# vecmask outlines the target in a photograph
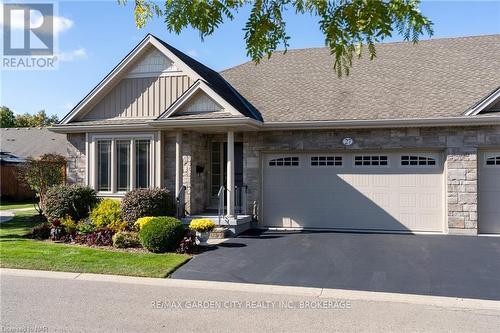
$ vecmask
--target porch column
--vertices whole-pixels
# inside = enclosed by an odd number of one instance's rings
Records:
[[[155,143],[155,152],[156,150],[155,161],[156,165],[155,166],[155,186],[159,188],[163,187],[163,157],[164,159],[163,150],[163,138],[162,131],[158,131],[157,133],[157,137]]]
[[[227,184],[226,188],[227,192],[227,215],[231,217],[235,215],[235,197],[234,166],[234,131],[229,130],[227,134]]]
[[[179,130],[176,133],[176,150],[175,148],[176,154],[176,164],[175,170],[176,174],[175,183],[175,195],[177,199],[177,197],[180,189],[182,185],[183,173],[182,149],[182,132],[183,131]]]

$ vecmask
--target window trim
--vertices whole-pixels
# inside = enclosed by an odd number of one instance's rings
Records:
[[[149,188],[155,187],[161,175],[157,175],[155,166],[157,162],[157,155],[161,153],[157,149],[157,144],[161,138],[155,133],[128,133],[126,134],[89,134],[90,149],[89,156],[89,164],[91,167],[88,173],[89,181],[89,186],[96,190],[99,196],[122,196],[128,191],[117,191],[117,165],[116,142],[130,140],[130,190],[136,189],[136,179],[135,175],[136,171],[135,140],[150,140]],[[99,191],[97,187],[97,141],[111,141],[111,191]]]
[[[440,163],[440,160],[438,156],[429,154],[421,153],[404,153],[399,155],[399,161],[398,163],[400,168],[405,168],[403,169],[412,168],[422,168],[426,169],[431,168],[438,168]],[[423,165],[418,164],[416,165],[403,165],[402,162],[403,155],[404,156],[413,157],[411,156],[417,157],[417,163],[419,158],[424,158],[426,159],[426,163],[430,161],[427,159],[431,159],[435,161],[434,165],[427,164]]]
[[[355,154],[353,155],[352,156],[352,164],[353,168],[370,168],[368,167],[375,168],[389,168],[390,166],[390,155],[386,154]],[[371,165],[373,164],[367,165],[356,165],[356,157],[364,157],[367,156],[371,156],[369,157],[378,156],[379,158],[379,163],[380,161],[380,157],[386,157],[387,164],[385,165]],[[372,162],[371,158],[369,162]]]
[[[113,180],[112,173],[113,173],[112,169],[113,165],[112,160],[113,156],[112,152],[113,148],[113,141],[106,139],[101,139],[95,142],[97,148],[95,154],[95,158],[96,162],[95,163],[96,167],[95,180],[95,190],[102,192],[110,192],[112,189],[112,184]],[[99,163],[100,159],[99,152],[100,143],[105,143],[109,144],[109,156],[106,158],[108,166],[107,174],[109,191],[103,191],[99,190],[100,186],[100,179],[99,181],[100,173]]]
[[[121,190],[118,188],[119,180],[119,171],[118,173],[119,165],[118,163],[119,157],[117,153],[115,166],[116,168],[116,184],[117,190],[116,188],[116,193],[125,193],[131,189],[132,188],[132,184],[130,183],[132,176],[131,178],[132,169],[131,160],[132,160],[131,156],[133,140],[129,139],[116,139],[115,142],[115,155],[117,151],[119,143],[127,143],[128,145],[128,171],[129,175],[128,180],[128,190]]]

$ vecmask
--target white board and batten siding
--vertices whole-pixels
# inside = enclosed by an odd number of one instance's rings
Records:
[[[394,231],[407,232],[444,232],[445,211],[444,206],[444,192],[443,159],[441,153],[397,153],[391,152],[361,153],[310,153],[265,154],[263,158],[263,203],[262,221],[263,227]]]

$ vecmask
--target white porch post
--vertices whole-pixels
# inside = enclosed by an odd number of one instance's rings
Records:
[[[155,183],[156,187],[161,188],[163,185],[163,138],[162,131],[158,131],[156,140],[155,144],[156,148],[156,153],[155,157],[156,161],[156,168],[155,172],[156,174],[155,179]]]
[[[227,184],[226,188],[227,192],[227,214],[231,217],[235,215],[235,198],[234,193],[235,195],[234,168],[234,131],[229,130],[227,134]]]
[[[179,193],[180,189],[182,185],[183,173],[182,149],[182,132],[183,131],[179,130],[176,133],[176,165],[175,170],[176,174],[175,183],[175,196],[177,197]]]

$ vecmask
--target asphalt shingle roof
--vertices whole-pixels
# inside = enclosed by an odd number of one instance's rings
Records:
[[[261,121],[262,118],[259,112],[237,91],[229,84],[226,81],[219,73],[213,70],[180,51],[169,44],[156,37],[155,38],[159,41],[170,51],[173,53],[187,65],[201,76],[212,89],[237,110],[247,117]]]
[[[30,156],[33,157],[38,157],[47,153],[56,153],[64,156],[68,156],[68,150],[70,146],[65,134],[54,133],[46,128],[0,128],[0,150],[11,153],[20,157],[26,158]]]
[[[264,60],[258,65],[250,62],[222,71],[221,75],[261,113],[265,122],[303,121],[314,120],[358,120],[455,117],[462,116],[465,111],[500,86],[500,35],[438,39],[422,41],[415,45],[403,42],[380,44],[376,46],[377,58],[371,62],[367,56],[355,61],[350,76],[339,78],[333,70],[333,59],[327,48],[319,48],[290,50],[285,54],[276,51],[269,60]]]

